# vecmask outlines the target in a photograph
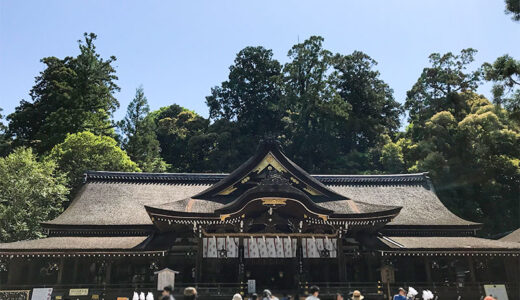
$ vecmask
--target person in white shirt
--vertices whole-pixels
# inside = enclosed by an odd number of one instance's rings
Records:
[[[310,295],[305,299],[308,300],[319,300],[318,295],[320,290],[318,286],[311,286],[310,289]]]

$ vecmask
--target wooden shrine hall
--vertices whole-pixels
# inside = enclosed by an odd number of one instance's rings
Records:
[[[176,271],[175,296],[186,286],[197,286],[201,299],[230,299],[235,292],[246,294],[253,288],[259,293],[266,287],[280,294],[304,295],[311,284],[321,285],[324,298],[338,291],[347,294],[355,289],[361,290],[366,299],[387,299],[399,286],[430,290],[444,299],[455,299],[459,295],[476,299],[484,294],[484,285],[504,285],[510,299],[520,299],[520,242],[513,239],[492,240],[475,237],[482,225],[462,219],[450,212],[439,200],[426,173],[386,175],[310,175],[284,155],[277,141],[268,140],[261,143],[255,155],[230,174],[202,174],[87,172],[82,187],[68,208],[57,218],[43,224],[48,238],[0,244],[0,290],[29,290],[36,287],[52,287],[54,299],[84,299],[128,297],[135,291],[151,291],[157,294],[155,271],[166,268]],[[68,291],[77,288],[89,289],[86,295],[72,297]]]

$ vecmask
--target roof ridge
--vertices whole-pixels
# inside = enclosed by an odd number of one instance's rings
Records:
[[[147,181],[178,181],[215,182],[219,181],[229,174],[223,173],[155,173],[133,172],[98,171],[88,171],[84,173],[84,179],[86,183],[90,179],[104,180]],[[372,183],[424,182],[429,179],[427,171],[422,173],[398,174],[364,174],[360,175],[350,174],[311,174],[312,177],[323,183],[331,184],[340,183]]]

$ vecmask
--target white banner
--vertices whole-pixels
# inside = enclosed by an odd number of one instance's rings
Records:
[[[214,237],[208,238],[203,238],[203,257],[208,258],[238,258],[238,248],[239,238],[221,237],[218,238]]]
[[[274,238],[270,237],[252,237],[248,238],[244,238],[244,258],[292,258],[296,257],[297,245],[297,239],[285,237],[283,238],[278,237]],[[203,257],[208,258],[238,258],[238,250],[239,238],[221,238],[211,237],[209,238],[203,238]],[[338,240],[325,238],[302,238],[303,258],[316,258],[329,257],[333,258],[337,256],[336,246]]]

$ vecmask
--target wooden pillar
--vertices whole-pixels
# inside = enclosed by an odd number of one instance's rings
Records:
[[[35,258],[34,258],[28,261],[28,270],[27,279],[26,283],[31,284],[36,283],[32,280],[34,280],[34,277],[35,269],[37,269],[37,262]],[[38,281],[37,279],[36,281]]]
[[[297,249],[296,253],[297,259],[298,264],[297,267],[298,280],[300,284],[302,283],[303,279],[304,268],[303,263],[303,250],[302,239],[303,238],[299,237],[297,239]]]
[[[515,283],[516,281],[516,283],[520,282],[520,262],[519,258],[510,256],[506,256],[508,257],[503,257],[503,262],[505,267],[506,277],[506,282]],[[520,292],[520,290],[517,291]]]
[[[197,240],[197,247],[196,264],[195,269],[196,273],[196,277],[195,279],[196,283],[197,283],[201,282],[202,278],[202,272],[201,267],[202,269],[203,251],[203,238],[201,237],[200,236]]]
[[[241,289],[243,289],[246,281],[245,276],[245,261],[244,246],[244,242],[243,237],[239,237],[238,257],[238,280],[241,284]],[[246,290],[242,290],[244,293],[244,295],[247,291],[247,287]]]
[[[299,299],[299,297],[303,291],[301,290],[305,287],[304,280],[304,276],[303,255],[303,248],[302,239],[301,237],[297,237],[296,255],[297,267],[297,276],[296,276],[298,283],[298,291],[296,295],[295,294],[295,299]]]
[[[368,270],[368,281],[373,282],[371,281],[376,281],[375,279],[373,267],[372,262],[372,257],[370,252],[366,252],[363,256]]]
[[[473,260],[471,256],[468,256],[467,258],[467,262],[470,274],[470,279],[472,283],[474,283],[478,280],[476,280],[476,275]]]
[[[110,284],[111,280],[111,276],[112,262],[106,262],[105,269],[105,284]]]
[[[58,285],[62,284],[62,279],[65,265],[64,262],[64,258],[60,258],[58,269],[57,279],[57,283]]]
[[[431,262],[429,258],[425,256],[424,259],[424,263],[426,275],[427,281],[428,283],[432,283],[433,282],[431,270]]]
[[[337,246],[338,266],[338,278],[340,282],[346,282],[347,278],[346,277],[346,262],[343,247],[343,240],[342,238],[338,238],[337,242]]]
[[[72,283],[77,283],[78,266],[79,261],[78,263],[79,258],[75,258],[73,259],[74,261],[73,274]]]
[[[14,278],[16,276],[20,269],[21,265],[21,261],[19,261],[17,262],[18,266],[16,268],[14,262],[12,259],[8,261],[7,262],[8,273],[7,278],[7,284],[13,284]]]

